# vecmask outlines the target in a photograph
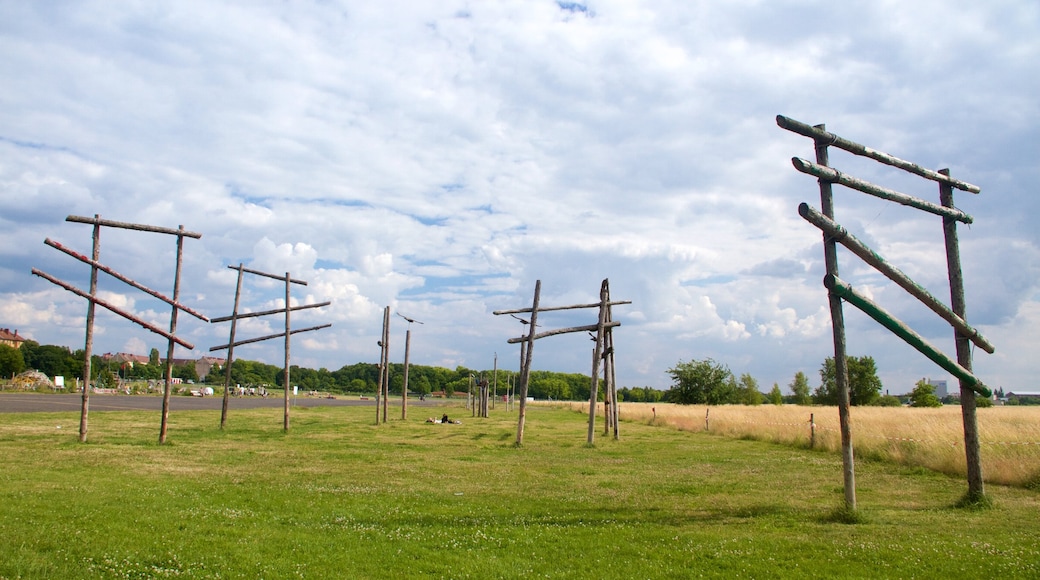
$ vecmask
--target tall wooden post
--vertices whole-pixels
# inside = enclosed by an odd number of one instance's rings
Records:
[[[839,419],[842,442],[842,452],[844,483],[844,496],[845,506],[853,511],[856,507],[855,473],[850,414],[850,397],[847,366],[846,339],[841,298],[833,292],[828,293],[834,347],[835,383],[838,394]],[[825,235],[823,240],[827,275],[839,277],[836,243],[832,237]],[[827,218],[834,219],[834,208],[832,186],[830,181],[819,179],[822,212]],[[814,139],[816,162],[824,167],[829,165],[828,143],[818,139]],[[825,130],[825,125],[815,125],[819,130]]]
[[[166,442],[172,374],[174,352],[176,344],[173,338],[176,334],[179,309],[176,305],[179,301],[180,284],[183,256],[183,249],[184,235],[177,235],[176,263],[174,281],[174,287],[172,299],[174,304],[172,311],[169,329],[170,337],[168,341],[167,358],[165,373],[165,382],[159,443],[163,444]],[[180,224],[178,231],[184,232],[184,226]]]
[[[402,391],[402,413],[401,418],[405,421],[407,414],[407,396],[409,381],[409,362],[410,340],[410,327],[406,331],[406,340],[404,360],[403,382]]]
[[[597,330],[596,344],[593,356],[593,363],[591,377],[589,412],[587,438],[587,442],[590,446],[594,443],[594,434],[596,403],[598,398],[599,376],[599,370],[600,360],[603,350],[606,311],[608,299],[606,293],[606,286],[607,282],[605,279],[601,285]]]
[[[616,377],[615,354],[612,336],[612,330],[608,328],[606,336],[607,357],[609,380],[609,387],[611,395],[612,408],[613,435],[615,440],[619,440],[619,432],[620,410],[618,399],[616,383]],[[612,321],[611,313],[608,309],[608,322]]]
[[[516,446],[522,445],[524,432],[526,413],[526,407],[531,361],[533,354],[534,338],[539,304],[541,281],[537,279],[535,287],[531,316],[526,344],[521,343],[521,365],[519,415],[518,422]]]
[[[385,353],[385,370],[383,378],[382,393],[382,422],[386,423],[388,419],[388,407],[390,372],[390,307],[388,306],[384,310],[383,346]]]
[[[230,328],[230,337],[225,367],[225,379],[220,426],[221,431],[226,425],[229,405],[230,389],[232,371],[233,353],[235,340],[237,320],[243,279],[243,264],[239,263],[236,290]]]
[[[94,300],[88,300],[88,307],[87,311],[83,381],[79,438],[80,443],[87,441],[90,383],[91,385],[93,335],[95,314],[95,304]],[[93,233],[93,240],[92,259],[95,264],[99,261],[100,229],[100,214],[95,214]],[[96,265],[92,265],[91,270],[89,294],[92,298],[96,297],[97,291],[98,269]]]
[[[981,462],[980,445],[977,421],[975,393],[967,381],[959,379],[961,406],[967,467],[968,493],[969,502],[982,499],[985,493]],[[943,216],[943,224],[951,293],[951,308],[955,314],[966,321],[966,308],[956,220],[949,217]],[[968,337],[957,329],[954,330],[957,361],[967,371],[972,372],[971,348]],[[941,204],[945,207],[954,207],[952,187],[948,182],[940,182],[940,194]],[[949,176],[949,169],[942,169],[939,173]]]
[[[290,287],[291,281],[289,272],[285,272],[285,326],[284,349],[284,370],[283,375],[284,397],[284,410],[283,431],[288,432],[290,428],[290,407],[289,392],[291,388],[290,379],[290,337],[291,333],[290,318],[291,307],[290,304]]]

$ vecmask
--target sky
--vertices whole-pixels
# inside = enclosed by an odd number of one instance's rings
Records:
[[[602,279],[609,279],[612,300],[631,300],[613,309],[618,385],[670,388],[668,370],[681,362],[709,359],[756,379],[762,391],[788,387],[799,370],[818,386],[820,366],[833,352],[820,231],[797,215],[800,202],[821,207],[816,180],[793,169],[791,157],[814,159],[812,140],[777,127],[777,114],[819,125],[844,138],[979,186],[982,193],[955,192],[955,204],[974,219],[958,228],[968,319],[997,349],[992,355],[975,348],[974,371],[991,388],[1040,391],[1040,227],[1040,4],[1032,0],[898,2],[593,0],[204,2],[0,1],[0,325],[41,343],[84,348],[86,300],[30,273],[35,268],[87,290],[90,267],[44,244],[47,238],[89,255],[92,226],[65,220],[70,214],[200,233],[184,240],[180,301],[211,318],[232,314],[239,266],[308,282],[291,288],[291,304],[332,303],[292,313],[291,327],[333,326],[292,335],[292,365],[333,370],[359,362],[378,362],[383,308],[391,308],[391,359],[402,363],[407,329],[412,364],[516,371],[523,323],[492,311],[530,307],[538,279],[543,307],[596,302]],[[941,218],[836,186],[836,221],[943,301],[950,298]],[[956,383],[951,375],[846,303],[848,353],[873,357],[886,392],[906,394],[921,377]],[[176,236],[103,227],[99,261],[152,289],[173,295]],[[844,249],[838,254],[841,277],[954,357],[952,328]],[[832,148],[830,164],[843,172],[938,204],[937,184]],[[99,308],[94,353],[166,351],[166,339]],[[538,340],[532,368],[589,374],[593,344],[583,332]],[[102,273],[98,296],[156,326],[169,327],[170,307]],[[177,347],[176,357],[224,356],[230,323],[207,323],[181,313],[176,334],[196,348]],[[253,312],[284,307],[284,282],[245,274],[239,310]],[[284,343],[272,339],[235,348],[235,356],[282,366]],[[595,309],[540,313],[540,330],[596,323]],[[242,319],[236,331],[239,340],[282,332],[283,317]]]

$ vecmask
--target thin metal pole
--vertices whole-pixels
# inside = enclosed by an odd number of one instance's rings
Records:
[[[83,381],[79,435],[79,442],[86,442],[87,438],[89,406],[89,394],[91,381],[93,336],[95,313],[95,304],[94,300],[88,300],[88,307],[87,311]],[[95,213],[95,219],[92,238],[93,238],[92,257],[94,263],[98,263],[100,247],[100,220],[99,215]],[[92,264],[90,282],[90,294],[92,298],[96,297],[97,291],[98,269]]]
[[[968,381],[959,379],[961,405],[967,467],[968,495],[969,500],[980,500],[985,496],[985,492],[981,462],[975,395]],[[951,307],[955,314],[965,320],[966,305],[956,220],[944,217],[943,224],[951,293]],[[968,371],[972,371],[972,361],[969,340],[962,332],[955,330],[955,339],[957,362]],[[951,184],[940,181],[940,195],[942,206],[953,207],[953,194]],[[938,173],[948,176],[950,170],[944,169]]]
[[[235,341],[236,327],[243,277],[243,266],[241,262],[238,268],[237,284],[231,321],[229,344],[226,360],[224,392],[220,425],[222,431],[226,425],[229,405],[229,394],[232,371],[233,353]]]
[[[832,325],[835,371],[835,385],[838,392],[838,403],[842,448],[845,507],[851,510],[856,510],[855,472],[850,413],[850,398],[847,367],[846,340],[841,299],[836,293],[828,291],[828,296]],[[836,243],[832,237],[824,235],[824,248],[827,274],[837,278],[839,274]],[[821,179],[819,185],[823,214],[830,219],[835,218],[832,186],[829,181]],[[817,165],[829,166],[828,141],[813,137]],[[814,126],[821,131],[826,131],[825,124]]]

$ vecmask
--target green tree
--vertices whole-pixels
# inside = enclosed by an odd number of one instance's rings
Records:
[[[899,398],[891,395],[886,394],[879,397],[874,404],[881,407],[901,407],[902,403]]]
[[[413,380],[409,376],[409,389],[423,398],[431,392],[431,386],[429,380],[425,374],[420,374],[417,378]]]
[[[783,405],[783,396],[781,391],[777,383],[774,383],[773,387],[767,397],[769,403],[776,405]]]
[[[763,395],[759,390],[757,381],[749,373],[743,373],[740,377],[736,392],[736,394],[740,403],[753,406],[762,404]]]
[[[916,384],[910,395],[910,407],[941,407],[942,403],[934,393],[935,389],[933,385],[929,384],[925,379],[921,379]]]
[[[528,395],[533,397],[557,400],[565,400],[571,398],[571,385],[565,380],[561,378],[549,376],[550,377],[541,377],[536,380],[532,380],[529,389]]]
[[[0,344],[0,378],[8,378],[22,372],[25,368],[25,363],[21,351],[17,348],[4,344]]]
[[[800,405],[811,405],[812,401],[808,379],[804,372],[798,371],[789,387],[793,394],[795,404]]]
[[[160,366],[160,354],[158,348],[152,348],[150,351],[148,364],[156,367]]]
[[[40,345],[33,343],[28,351],[22,352],[26,368],[37,370],[51,377],[58,376],[74,376],[73,371],[77,365],[82,367],[82,362],[76,360],[71,351],[66,347],[51,345]],[[32,341],[27,341],[22,345],[23,350]]]
[[[715,405],[733,402],[736,386],[732,374],[728,368],[710,359],[699,361],[680,362],[674,367],[666,371],[672,376],[673,382],[672,388],[667,392],[667,398],[670,402],[687,405],[692,404],[704,404]]]
[[[847,358],[850,405],[855,406],[862,406],[874,404],[879,397],[883,385],[877,375],[877,369],[873,358],[868,356],[859,357],[849,356]],[[820,369],[821,383],[812,396],[815,403],[825,405],[838,405],[838,395],[835,376],[835,365],[833,357],[828,357]]]
[[[194,362],[189,362],[181,365],[174,365],[172,371],[172,376],[181,379],[186,382],[190,381],[194,382],[199,380]]]

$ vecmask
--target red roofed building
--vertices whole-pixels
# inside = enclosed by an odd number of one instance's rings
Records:
[[[26,339],[18,334],[17,330],[12,331],[6,328],[0,328],[0,344],[5,344],[14,348],[19,348]]]

